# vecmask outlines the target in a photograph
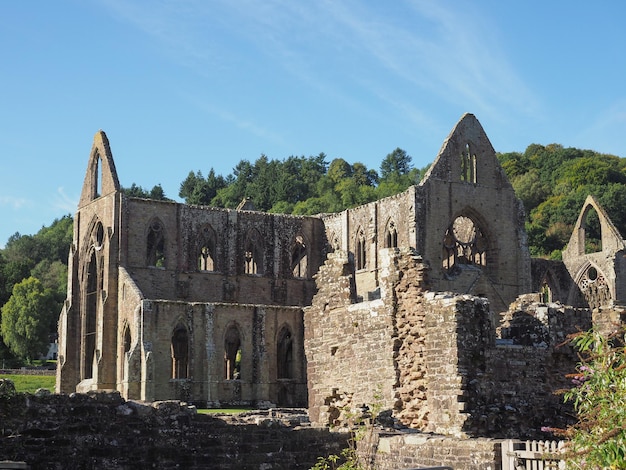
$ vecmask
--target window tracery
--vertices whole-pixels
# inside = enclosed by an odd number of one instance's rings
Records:
[[[386,230],[385,239],[385,248],[397,248],[398,244],[397,235],[397,230],[394,222],[390,221],[387,226]]]
[[[486,266],[487,239],[482,231],[471,218],[464,216],[459,216],[453,222],[447,230],[443,240],[443,268],[450,274],[454,274],[463,265]]]
[[[603,306],[609,305],[612,299],[609,286],[604,275],[600,272],[595,267],[590,265],[585,271],[579,283],[579,288],[590,308],[593,309]]]
[[[200,247],[198,251],[197,268],[201,271],[216,271],[216,260],[215,256],[216,250],[216,238],[215,233],[211,227],[207,226],[202,228],[201,235],[201,240]]]
[[[244,251],[244,272],[247,274],[264,274],[263,255],[263,242],[259,233],[256,229],[252,229],[247,234]]]

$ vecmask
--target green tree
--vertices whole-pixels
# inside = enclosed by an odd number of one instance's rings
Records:
[[[5,343],[15,355],[30,362],[46,352],[49,344],[50,326],[58,313],[52,292],[44,287],[40,280],[30,277],[15,285],[10,299],[1,309],[0,331]]]
[[[575,373],[570,376],[574,386],[564,394],[565,401],[572,402],[577,413],[577,423],[566,430],[543,429],[563,434],[569,439],[568,450],[566,457],[568,466],[572,468],[588,468],[621,469],[626,468],[626,363],[625,338],[623,330],[608,337],[594,330],[573,335],[571,341],[580,353],[581,360]]]
[[[155,185],[151,190],[144,189],[144,188],[134,183],[133,182],[130,188],[121,188],[121,191],[128,196],[138,198],[158,200],[167,201],[171,201],[171,199],[167,198],[163,189],[160,184]]]

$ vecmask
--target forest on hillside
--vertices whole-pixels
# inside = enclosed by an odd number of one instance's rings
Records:
[[[379,170],[369,169],[362,163],[349,163],[340,157],[329,161],[324,153],[314,156],[291,156],[283,160],[275,160],[262,155],[255,161],[241,160],[228,176],[216,175],[212,168],[203,175],[202,170],[191,171],[181,184],[178,196],[188,204],[209,205],[225,208],[234,208],[245,198],[250,198],[258,210],[274,213],[308,215],[340,211],[398,193],[421,180],[428,168],[416,169],[411,158],[404,150],[397,148],[382,159]],[[552,144],[545,146],[532,143],[525,151],[498,154],[499,159],[526,211],[526,225],[531,255],[560,260],[561,251],[567,243],[584,201],[590,193],[597,198],[622,235],[626,234],[626,158]],[[17,365],[30,361],[46,350],[50,335],[55,333],[57,318],[66,295],[67,279],[67,260],[72,237],[72,217],[68,215],[45,226],[35,235],[13,234],[0,252],[0,336],[0,365]],[[159,184],[148,190],[134,184],[122,190],[129,196],[170,201]],[[599,224],[590,218],[589,242],[599,237]]]

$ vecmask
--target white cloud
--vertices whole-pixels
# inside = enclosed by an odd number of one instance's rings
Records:
[[[25,206],[29,205],[29,200],[22,198],[18,198],[11,196],[0,196],[0,206],[6,206],[10,207],[15,210],[18,210]]]
[[[73,198],[67,195],[63,187],[57,187],[57,193],[53,200],[53,207],[56,209],[61,210],[65,213],[74,213],[78,205],[78,198]]]

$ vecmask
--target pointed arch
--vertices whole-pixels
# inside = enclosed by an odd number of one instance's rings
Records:
[[[101,284],[98,279],[98,264],[95,250],[92,250],[90,254],[89,259],[83,279],[83,313],[81,321],[81,334],[82,338],[81,359],[81,379],[89,379],[93,378],[94,372],[94,362],[96,357],[97,333],[98,288]]]
[[[463,148],[461,152],[460,158],[461,162],[461,181],[463,182],[477,184],[477,175],[476,154],[470,146],[470,144],[468,141]]]
[[[489,243],[486,233],[479,222],[477,217],[468,210],[466,210],[456,217],[448,227],[444,235],[442,243],[442,267],[447,274],[454,274],[464,265],[470,265],[478,267],[483,267],[487,266],[488,260],[487,254]]]
[[[216,249],[217,245],[217,237],[215,232],[211,225],[205,224],[200,230],[198,247],[195,254],[197,258],[196,258],[195,262],[199,271],[220,271],[217,268]]]
[[[396,225],[394,221],[390,218],[387,222],[385,229],[384,246],[386,248],[398,248],[398,238]]]
[[[166,237],[164,225],[159,218],[154,218],[147,227],[146,244],[146,262],[147,266],[160,267],[166,267],[166,252],[165,248],[166,244]]]
[[[290,260],[290,270],[294,278],[309,278],[308,263],[308,255],[309,245],[303,234],[296,235],[292,244]]]
[[[171,339],[172,376],[173,379],[187,379],[189,376],[189,356],[190,344],[188,330],[183,324],[178,324],[173,331]]]
[[[605,275],[600,268],[593,263],[587,261],[581,268],[576,278],[576,284],[579,288],[585,303],[592,309],[611,305],[613,298],[609,284]]]
[[[563,253],[564,259],[600,251],[609,250],[618,250],[625,249],[626,245],[621,235],[608,216],[604,209],[594,197],[590,195],[586,198],[567,246]]]
[[[355,266],[356,270],[366,269],[367,265],[367,259],[366,238],[364,229],[360,226],[355,233],[354,245],[355,249],[354,251],[355,255]]]
[[[235,380],[241,378],[241,369],[242,345],[240,329],[236,323],[231,323],[226,330],[224,337],[224,378],[227,380]]]
[[[244,245],[244,270],[245,274],[255,274],[260,275],[264,274],[264,245],[263,240],[259,232],[256,228],[252,228],[247,232]]]
[[[293,345],[294,337],[292,331],[289,325],[286,324],[281,327],[277,336],[277,379],[292,379],[295,377],[294,356],[294,343]]]
[[[106,135],[102,130],[95,134],[91,152],[90,153],[88,165],[79,203],[79,208],[97,198],[120,190],[119,182],[108,139]]]

